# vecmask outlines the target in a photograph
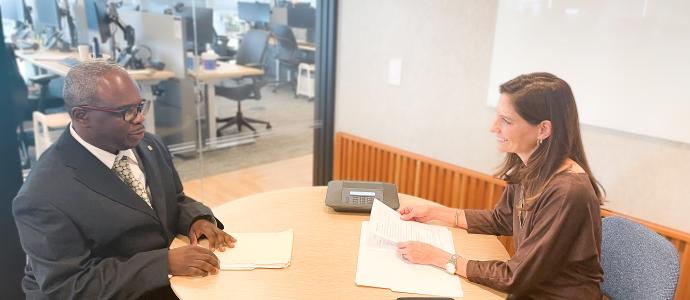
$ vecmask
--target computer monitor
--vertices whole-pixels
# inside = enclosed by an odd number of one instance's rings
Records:
[[[178,9],[176,14],[182,18],[185,28],[185,51],[194,50],[196,44],[196,50],[200,53],[206,50],[206,44],[210,44],[213,45],[214,38],[213,17],[213,9],[200,7],[190,7],[186,6]],[[196,17],[196,31],[195,28],[194,14]]]
[[[89,30],[98,31],[98,21],[96,16],[95,7],[95,1],[97,0],[84,0],[84,8],[86,16],[86,21],[87,27]]]
[[[15,22],[14,27],[13,39],[15,39],[15,45],[23,49],[36,47],[34,43],[26,40],[32,31],[33,23],[30,13],[30,9],[25,4],[25,0],[0,0],[0,6],[2,9],[2,17],[6,20],[12,20]]]
[[[61,28],[60,23],[60,10],[58,5],[57,0],[43,0],[41,6],[36,9],[36,17],[34,21],[34,31],[39,32],[45,31],[50,28],[52,30],[57,31]]]
[[[293,6],[288,5],[287,14],[287,18],[288,26],[292,27],[309,29],[313,29],[315,27],[316,17],[316,10],[307,3],[299,3]]]
[[[98,31],[100,36],[100,43],[106,43],[111,36],[110,24],[110,20],[108,15],[107,0],[85,0],[84,2],[86,13],[87,23],[89,30]]]
[[[243,20],[249,22],[266,24],[270,22],[271,9],[270,5],[266,3],[250,2],[238,2],[238,17]]]
[[[7,20],[24,21],[19,19],[19,18],[23,17],[23,8],[20,4],[23,4],[21,0],[0,0],[0,8],[2,8],[2,18]]]

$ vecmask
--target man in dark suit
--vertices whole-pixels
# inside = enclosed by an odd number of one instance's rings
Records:
[[[125,70],[114,64],[97,61],[80,64],[72,68],[65,79],[64,100],[73,123],[40,158],[13,202],[13,212],[23,248],[28,257],[22,286],[28,299],[106,299],[175,298],[169,286],[169,275],[204,276],[218,272],[219,262],[211,250],[234,246],[235,239],[223,231],[209,208],[185,195],[170,155],[163,143],[155,136],[144,132],[143,121],[150,104],[141,98],[137,87]],[[177,233],[190,236],[191,245],[169,250],[169,245]],[[202,236],[209,238],[209,249],[197,246],[197,239]]]

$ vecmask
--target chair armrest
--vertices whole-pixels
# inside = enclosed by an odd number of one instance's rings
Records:
[[[41,74],[43,75],[38,75],[27,78],[33,83],[44,85],[51,81],[52,80],[60,77],[59,75],[55,74]]]
[[[244,66],[254,68],[261,68],[262,65],[261,64],[253,63],[249,63],[242,65]]]

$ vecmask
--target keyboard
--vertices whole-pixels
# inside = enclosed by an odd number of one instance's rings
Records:
[[[81,63],[79,60],[73,57],[67,57],[59,60],[58,63],[71,68],[72,67]]]

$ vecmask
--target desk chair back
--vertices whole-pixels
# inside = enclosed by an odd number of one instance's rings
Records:
[[[9,80],[8,84],[9,90],[9,100],[12,101],[14,124],[16,129],[18,129],[17,138],[21,160],[24,167],[29,168],[30,164],[29,147],[34,145],[33,136],[26,132],[22,122],[29,120],[31,112],[34,108],[28,98],[28,88],[19,70],[14,49],[11,44],[6,44],[7,52]]]
[[[621,217],[612,216],[602,219],[602,250],[601,259],[604,272],[604,280],[602,286],[603,292],[611,299],[673,299],[679,274],[679,256],[674,246],[666,239],[642,225]]]
[[[258,68],[262,68],[264,61],[264,56],[269,38],[269,32],[262,30],[249,30],[244,36],[239,46],[236,58],[236,64],[246,66]]]
[[[298,57],[299,51],[297,42],[292,30],[289,26],[281,24],[271,24],[271,30],[272,34],[277,41],[278,45],[277,59],[284,63],[296,65],[300,62]]]
[[[256,123],[265,125],[267,129],[271,128],[270,122],[251,118],[242,115],[241,102],[248,99],[258,100],[261,99],[261,88],[265,83],[260,76],[254,76],[249,78],[244,78],[238,81],[236,85],[232,86],[216,85],[215,90],[216,95],[237,101],[237,111],[235,116],[226,118],[216,118],[217,124],[224,124],[216,130],[217,136],[221,136],[224,129],[232,126],[237,125],[240,132],[244,126],[255,132],[257,131],[251,124]],[[251,67],[263,69],[264,58],[264,54],[267,47],[269,36],[269,32],[261,30],[250,30],[245,34],[239,47],[236,59],[236,64]]]
[[[8,71],[10,80],[9,84],[10,88],[10,98],[13,102],[15,123],[20,124],[23,119],[25,119],[25,113],[28,106],[28,91],[27,86],[20,72],[16,61],[16,57],[14,49],[11,44],[6,44],[7,50],[9,67]]]

